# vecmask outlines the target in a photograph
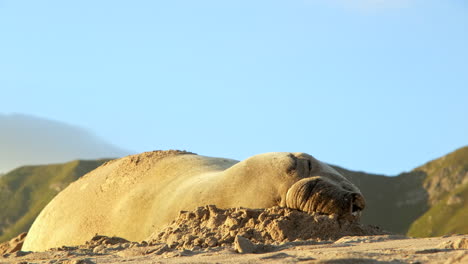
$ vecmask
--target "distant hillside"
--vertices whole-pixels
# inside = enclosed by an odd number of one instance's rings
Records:
[[[426,212],[411,225],[408,234],[412,236],[438,236],[448,234],[461,233],[465,234],[468,233],[468,147],[465,147],[441,158],[428,163],[414,170],[421,171],[429,175],[425,179],[423,185],[428,192],[430,209]]]
[[[463,147],[445,156],[430,162],[411,171],[394,177],[390,177],[351,171],[341,168],[335,167],[360,188],[367,200],[367,207],[364,211],[362,220],[364,223],[378,225],[389,231],[414,236],[431,236],[458,233],[468,233],[468,197],[464,196],[468,194],[468,147]]]
[[[468,234],[468,184],[465,184],[457,188],[434,205],[411,225],[408,234],[409,236],[420,237],[440,236],[448,234]]]
[[[427,202],[427,195],[425,191],[421,186],[425,176],[420,173],[408,173],[393,177],[351,171],[336,167],[334,167],[359,187],[366,199],[366,208],[363,212],[362,223],[377,225],[389,231],[402,234],[406,233],[411,223],[420,216],[428,209]]]
[[[89,159],[112,158],[120,157],[131,154],[129,152],[118,148],[97,137],[90,132],[78,127],[55,121],[21,114],[12,114],[10,115],[0,114],[0,173],[6,173],[11,170],[20,166],[41,164],[60,163],[78,159]]]
[[[0,178],[0,242],[7,240],[22,232],[27,231],[34,220],[42,209],[55,195],[69,184],[88,172],[98,167],[107,160],[83,161],[79,160],[63,164],[36,166],[27,166],[16,169],[5,175]]]

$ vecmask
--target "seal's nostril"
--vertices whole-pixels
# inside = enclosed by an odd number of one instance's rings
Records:
[[[363,208],[360,207],[353,203],[352,208],[352,213],[360,211],[362,211]]]
[[[364,209],[361,204],[359,200],[360,194],[356,193],[354,193],[350,196],[352,197],[351,202],[351,212],[353,213],[361,211]]]

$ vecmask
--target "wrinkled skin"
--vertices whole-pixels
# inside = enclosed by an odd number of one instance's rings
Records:
[[[295,160],[294,169],[301,179],[293,184],[287,191],[285,205],[288,207],[311,213],[333,215],[350,220],[354,220],[359,219],[361,212],[365,207],[365,200],[359,189],[333,169],[327,165],[320,162],[311,156],[302,153],[289,156]]]
[[[332,215],[336,215],[342,218],[350,219],[357,219],[360,215],[361,211],[365,208],[365,201],[363,196],[359,193],[347,190],[332,182],[320,176],[303,179],[294,184],[288,191],[286,198],[286,206],[292,208],[298,209],[305,212]]]

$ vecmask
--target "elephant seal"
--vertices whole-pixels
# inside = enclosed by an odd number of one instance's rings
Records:
[[[121,237],[133,241],[140,241],[145,239],[156,230],[169,223],[183,210],[192,210],[200,206],[212,204],[220,208],[244,207],[249,208],[266,208],[279,205],[310,212],[333,215],[354,220],[365,206],[365,201],[358,188],[329,166],[304,153],[276,152],[256,155],[240,162],[235,160],[202,156],[187,152],[170,150],[150,152],[129,156],[108,162],[97,168],[71,184],[56,196],[41,212],[31,227],[22,249],[26,251],[43,251],[54,247],[79,245],[90,239],[96,234]]]

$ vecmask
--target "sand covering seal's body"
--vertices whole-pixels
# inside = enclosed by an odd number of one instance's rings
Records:
[[[172,221],[181,210],[192,210],[199,206],[213,204],[221,208],[245,207],[250,208],[266,208],[278,205],[298,209],[303,211],[337,215],[347,218],[354,218],[365,206],[364,198],[355,186],[329,166],[304,153],[268,153],[254,156],[241,162],[229,159],[207,157],[181,151],[154,151],[126,157],[109,162],[89,173],[71,184],[54,198],[43,210],[32,225],[23,247],[27,251],[41,251],[54,247],[78,245],[90,239],[96,234],[121,237],[134,241],[144,240],[157,229]]]

